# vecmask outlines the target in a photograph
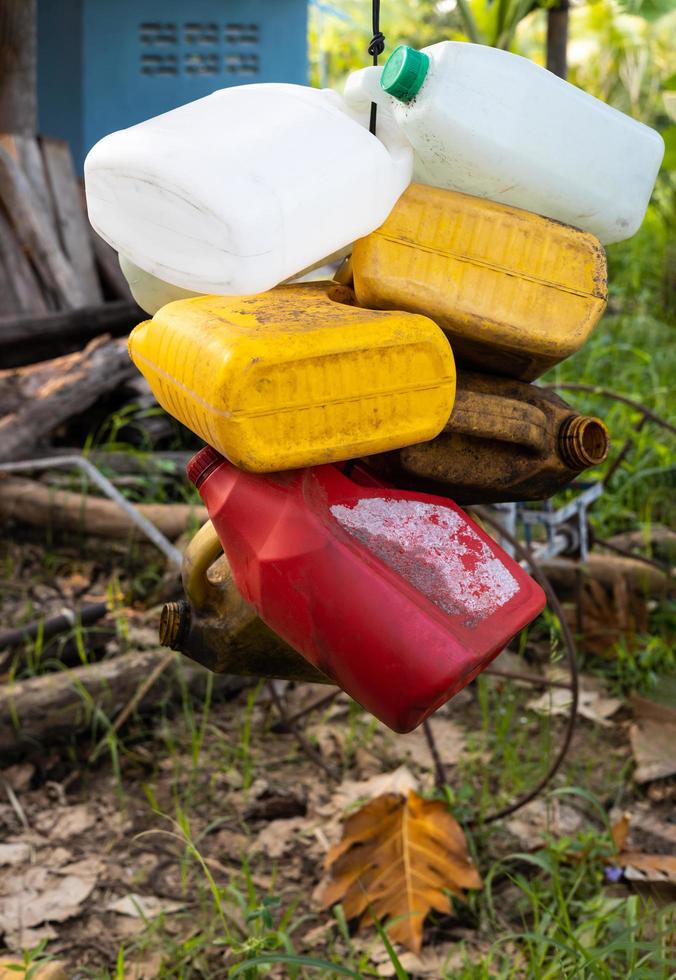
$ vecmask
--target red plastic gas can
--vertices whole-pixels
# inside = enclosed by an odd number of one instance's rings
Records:
[[[451,501],[440,497],[355,483],[333,465],[269,474],[241,472],[208,446],[191,460],[187,473],[198,489],[221,540],[237,588],[268,625],[316,667],[336,681],[353,698],[395,731],[409,732],[469,682],[499,653],[510,639],[544,609],[545,597],[538,585]]]

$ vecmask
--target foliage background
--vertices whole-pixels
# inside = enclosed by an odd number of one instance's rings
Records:
[[[642,228],[631,240],[608,247],[610,294],[608,310],[586,347],[544,378],[548,382],[576,381],[609,387],[643,403],[667,417],[674,417],[673,381],[676,365],[673,331],[676,315],[676,7],[671,0],[584,0],[571,5],[569,17],[568,79],[593,95],[661,132],[666,144],[665,159]],[[548,1],[520,0],[381,0],[380,26],[386,37],[385,58],[399,42],[419,47],[444,39],[471,40],[506,48],[544,65]],[[613,484],[614,490],[595,506],[592,520],[601,535],[657,522],[673,523],[674,446],[663,431],[649,425],[637,434],[633,429],[640,417],[630,409],[601,398],[576,394],[571,400],[579,410],[601,415],[609,425],[616,449],[629,437],[634,445]],[[314,0],[311,9],[310,40],[312,84],[341,88],[347,73],[371,62],[366,49],[371,36],[371,4],[366,0]]]

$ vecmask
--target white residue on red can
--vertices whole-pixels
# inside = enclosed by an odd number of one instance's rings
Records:
[[[346,531],[361,542],[407,581],[448,614],[462,617],[467,625],[475,625],[509,601],[519,589],[518,583],[502,561],[496,557],[461,514],[443,505],[414,500],[365,497],[353,505],[331,505],[331,513]]]

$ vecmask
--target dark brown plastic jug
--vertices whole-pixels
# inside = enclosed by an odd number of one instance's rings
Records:
[[[600,419],[579,414],[555,394],[538,386],[505,378],[460,371],[457,377],[456,402],[451,416],[442,433],[431,441],[369,458],[367,463],[394,482],[448,495],[461,504],[546,499],[575,479],[584,469],[602,462],[608,454],[609,434],[605,425]]]

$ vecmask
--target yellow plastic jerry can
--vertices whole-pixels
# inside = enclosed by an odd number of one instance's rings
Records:
[[[379,309],[397,309],[424,313],[436,321],[450,338],[458,364],[530,381],[581,348],[604,311],[607,298],[607,269],[604,249],[594,236],[546,218],[505,205],[443,189],[414,184],[404,192],[382,227],[355,243],[352,258],[355,294],[361,306]]]
[[[455,369],[450,344],[436,323],[424,316],[403,312],[378,312],[357,308],[352,290],[333,282],[317,282],[282,286],[260,294],[238,297],[206,296],[169,303],[133,330],[128,344],[131,356],[163,408],[244,470],[266,472],[320,464],[383,451],[431,439],[441,431],[454,405]]]

